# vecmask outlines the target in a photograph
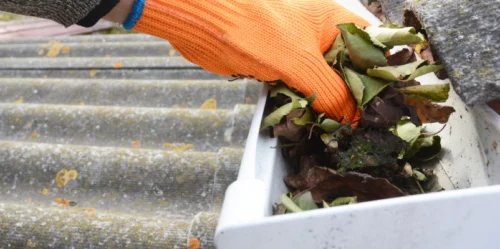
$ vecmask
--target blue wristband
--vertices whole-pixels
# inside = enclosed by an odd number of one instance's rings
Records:
[[[123,24],[123,28],[127,30],[131,30],[136,24],[139,20],[141,18],[145,3],[146,0],[136,0],[132,10],[131,11],[127,19]]]

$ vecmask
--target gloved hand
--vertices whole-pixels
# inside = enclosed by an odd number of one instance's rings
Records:
[[[124,23],[124,27],[166,39],[187,59],[208,71],[221,75],[252,78],[267,82],[281,81],[307,96],[316,93],[317,97],[312,106],[318,113],[325,113],[328,117],[338,120],[342,118],[345,123],[359,118],[359,113],[348,88],[339,75],[327,65],[323,58],[323,53],[330,48],[339,31],[334,25],[341,23],[353,22],[360,26],[367,26],[367,22],[331,0],[153,0],[136,0],[135,6],[128,20]]]

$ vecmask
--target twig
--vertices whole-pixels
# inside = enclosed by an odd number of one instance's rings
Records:
[[[421,135],[429,137],[430,136],[434,136],[442,132],[447,125],[448,124],[444,124],[444,125],[438,132],[432,133],[422,133]]]
[[[419,179],[413,178],[418,187],[420,192],[423,193],[425,193],[418,180]]]

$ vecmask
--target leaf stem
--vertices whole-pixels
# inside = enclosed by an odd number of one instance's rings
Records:
[[[434,136],[442,132],[447,125],[448,124],[444,124],[444,125],[438,132],[432,133],[421,133],[422,136],[431,137],[429,136]]]

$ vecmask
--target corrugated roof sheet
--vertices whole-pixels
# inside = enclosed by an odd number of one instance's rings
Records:
[[[213,234],[226,187],[236,178],[245,142],[257,99],[262,87],[260,83],[243,81],[230,82],[226,79],[206,72],[186,61],[166,42],[149,36],[135,35],[103,35],[3,40],[0,43],[0,248],[18,247],[67,248],[186,248],[190,239],[200,240],[202,248],[213,248]]]

